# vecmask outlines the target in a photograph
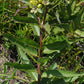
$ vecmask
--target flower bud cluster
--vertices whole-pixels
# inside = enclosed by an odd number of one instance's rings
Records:
[[[42,8],[43,5],[49,5],[49,0],[31,0],[29,1],[32,9],[33,7]]]
[[[42,13],[41,8],[44,6],[49,5],[49,0],[32,0],[28,1],[30,2],[31,13],[38,13],[36,12]]]
[[[30,7],[33,8],[33,7],[42,8],[42,1],[44,0],[30,0]]]

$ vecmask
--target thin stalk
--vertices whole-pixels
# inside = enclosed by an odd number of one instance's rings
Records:
[[[42,57],[41,56],[42,46],[42,37],[41,28],[42,30],[40,18],[38,16],[38,20],[40,28],[40,48],[38,54],[38,58]],[[38,63],[38,84],[42,83],[41,82],[41,74],[40,63]]]
[[[7,0],[4,0],[3,3],[3,16],[4,14],[5,2]]]
[[[41,74],[40,63],[38,63],[38,84],[40,84],[41,76]],[[41,56],[42,44],[42,34],[40,32],[40,47],[39,54],[38,58],[42,57]]]
[[[48,10],[46,5],[45,12],[42,24],[44,24],[46,17]]]
[[[42,27],[41,22],[39,17],[38,16],[38,20],[40,28],[40,47],[38,55],[38,59],[39,58],[41,57],[42,47]],[[40,63],[38,63],[38,84],[41,84],[41,74]],[[46,17],[47,11],[47,7],[46,7],[44,16],[42,24],[44,24]]]

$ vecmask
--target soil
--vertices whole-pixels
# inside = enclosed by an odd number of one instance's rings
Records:
[[[12,68],[8,66],[6,66],[6,70],[7,68],[6,72],[4,72],[4,68],[5,70],[4,65],[6,62],[10,62],[15,63],[17,60],[18,55],[16,51],[16,47],[15,46],[13,50],[9,49],[8,50],[3,46],[3,42],[4,42],[2,38],[4,37],[0,36],[0,74],[2,74],[11,75],[9,74],[13,75],[13,74],[15,70],[15,69]],[[20,81],[22,80],[14,79],[10,79],[8,80],[7,78],[7,77],[0,76],[0,82],[1,84],[5,84],[6,81],[8,81],[8,83],[9,84],[14,84],[18,82],[19,82],[21,83],[18,84],[29,84],[25,82],[22,82]],[[15,76],[17,76],[27,80],[27,77],[23,74],[25,73],[19,70],[16,70]]]

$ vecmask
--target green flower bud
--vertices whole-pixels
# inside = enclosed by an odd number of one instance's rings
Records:
[[[38,4],[37,7],[40,8],[42,7],[42,4]]]

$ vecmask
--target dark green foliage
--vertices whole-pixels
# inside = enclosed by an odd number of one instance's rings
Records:
[[[39,22],[37,21],[36,20],[32,18],[22,17],[18,16],[14,16],[14,20],[19,21],[17,22],[29,23],[34,23],[34,24]]]
[[[42,1],[42,8],[38,8],[36,3],[31,4],[30,0],[14,0],[16,1],[10,0],[3,0],[5,1],[0,0],[0,35],[2,35],[5,39],[5,43],[3,44],[7,46],[7,49],[9,49],[11,44],[16,45],[17,49],[18,57],[18,61],[15,63],[11,63],[9,62],[4,64],[4,73],[0,75],[0,76],[4,75],[3,79],[5,79],[7,75],[5,75],[6,73],[6,65],[15,68],[13,69],[18,69],[22,71],[27,75],[25,75],[29,81],[25,80],[26,79],[18,78],[21,80],[26,82],[30,84],[37,84],[38,80],[39,69],[41,72],[40,76],[41,74],[40,82],[42,82],[38,84],[67,84],[69,83],[76,84],[74,83],[81,84],[84,82],[84,68],[82,64],[84,64],[83,60],[84,56],[84,44],[84,7],[83,5],[84,1],[82,0],[46,0]],[[15,71],[12,77],[17,79],[17,77],[15,75],[16,71]],[[40,66],[38,70],[38,65],[40,65]],[[10,78],[9,76],[8,74],[8,78]],[[41,4],[41,1],[40,3],[37,4]],[[8,83],[8,82],[9,81],[5,82]],[[80,46],[79,44],[80,42]]]

